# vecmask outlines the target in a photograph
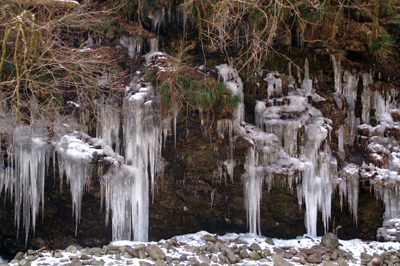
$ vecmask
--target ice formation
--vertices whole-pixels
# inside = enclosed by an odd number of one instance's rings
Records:
[[[242,122],[244,114],[235,115],[232,123],[236,134],[240,135],[249,141],[251,146],[248,151],[245,166],[245,172],[242,177],[249,230],[253,233],[261,234],[260,225],[260,209],[262,188],[264,181],[271,187],[275,175],[286,176],[287,180],[280,181],[291,189],[293,184],[296,183],[299,204],[302,205],[304,199],[306,210],[306,216],[305,221],[308,234],[316,237],[317,231],[317,221],[318,211],[322,212],[325,229],[327,232],[331,213],[331,199],[335,186],[333,182],[335,176],[336,160],[332,158],[327,140],[330,135],[331,128],[329,120],[323,117],[321,112],[308,103],[310,97],[315,101],[324,101],[325,99],[313,93],[312,82],[309,76],[308,61],[305,61],[305,75],[300,87],[294,81],[291,85],[294,90],[287,96],[282,95],[282,83],[278,73],[268,73],[264,80],[268,83],[268,99],[264,101],[257,101],[255,109],[255,126]],[[237,86],[242,82],[237,80],[234,70],[225,65],[217,67],[226,85],[236,95],[242,95],[242,86]],[[218,136],[231,131],[229,123],[220,121],[218,125]]]

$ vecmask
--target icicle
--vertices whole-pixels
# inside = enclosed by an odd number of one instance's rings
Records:
[[[183,39],[185,39],[186,35],[186,30],[187,18],[187,14],[185,13],[183,13]]]
[[[223,52],[224,50],[224,34],[223,29],[219,28],[218,30],[219,36],[220,47],[220,51]]]
[[[174,146],[176,149],[176,136],[177,122],[178,112],[179,110],[177,106],[175,106],[172,111],[173,120],[174,134]]]
[[[301,87],[304,92],[304,95],[307,95],[312,93],[312,81],[309,77],[309,63],[307,57],[305,60],[305,74]]]
[[[254,148],[249,148],[246,157],[246,161],[245,168],[246,172],[242,176],[242,181],[244,189],[245,205],[247,216],[247,221],[250,233],[261,234],[260,223],[260,210],[263,180],[263,178],[255,174],[255,152]]]
[[[72,135],[64,135],[59,141],[55,143],[58,157],[61,182],[62,184],[62,175],[65,174],[70,185],[73,215],[76,221],[76,228],[75,235],[77,235],[78,225],[80,220],[82,197],[85,188],[88,189],[90,182],[90,175],[87,174],[90,172],[90,164],[93,158],[94,149],[91,148],[81,140]]]
[[[341,68],[341,64],[340,60],[338,61],[336,61],[336,59],[334,55],[331,55],[331,59],[333,63],[334,71],[334,78],[335,88],[335,92],[341,93],[342,86],[341,81],[342,81],[341,76],[342,69]]]
[[[150,41],[150,51],[158,51],[158,49],[159,39],[157,38],[151,38]]]
[[[115,147],[115,151],[120,154],[120,142],[119,138],[120,122],[120,115],[118,111],[118,102],[115,97],[111,96],[108,100],[100,99],[98,106],[98,113],[96,131],[96,137],[104,139],[107,145],[111,147]]]

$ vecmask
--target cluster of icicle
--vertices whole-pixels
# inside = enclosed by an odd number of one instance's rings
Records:
[[[369,155],[374,164],[364,162],[361,166],[351,165],[350,169],[353,177],[347,180],[358,180],[358,176],[364,179],[369,179],[374,187],[375,194],[383,200],[385,209],[383,220],[383,227],[378,229],[377,237],[393,241],[399,241],[398,236],[400,232],[400,197],[398,192],[400,187],[400,177],[398,174],[400,170],[400,147],[397,135],[400,127],[400,123],[394,118],[400,117],[399,106],[397,102],[398,96],[398,92],[389,86],[381,89],[372,89],[373,77],[372,71],[365,73],[350,73],[341,69],[340,61],[337,61],[333,55],[332,57],[335,73],[335,93],[334,95],[337,106],[342,106],[342,102],[347,105],[341,108],[347,113],[346,123],[347,127],[342,126],[339,130],[339,154],[344,155],[344,144],[352,144],[356,141],[367,146]],[[363,89],[361,95],[362,114],[360,118],[356,118],[354,110],[356,102],[358,82],[361,77]],[[351,181],[354,192],[351,192],[353,200],[352,207],[353,214],[357,212],[358,189],[356,185],[356,181]],[[341,172],[348,172],[345,167]],[[364,132],[358,136],[357,132]],[[372,120],[376,126],[372,126]],[[374,109],[374,113],[370,112]]]
[[[229,133],[229,138],[232,139],[232,131],[246,139],[251,144],[246,158],[245,171],[242,178],[249,230],[252,233],[261,233],[260,226],[260,208],[263,183],[267,182],[271,188],[275,175],[284,176],[285,180],[279,181],[291,189],[295,183],[297,190],[299,204],[305,203],[306,209],[305,221],[308,235],[317,236],[317,221],[318,211],[321,211],[325,228],[327,232],[331,213],[331,198],[334,191],[338,186],[342,202],[344,197],[348,199],[353,215],[357,220],[358,194],[358,176],[346,168],[337,174],[337,161],[332,157],[328,141],[331,135],[331,121],[323,117],[322,113],[307,102],[310,98],[315,101],[326,101],[321,97],[313,92],[313,80],[309,78],[308,59],[305,64],[305,74],[302,80],[299,71],[297,80],[291,74],[291,68],[289,64],[289,90],[288,95],[282,95],[282,81],[278,72],[267,73],[265,80],[268,84],[268,99],[264,101],[258,101],[255,108],[255,116],[256,126],[244,122],[244,105],[239,106],[233,120],[223,120],[218,122],[218,137],[223,138],[225,133]],[[242,85],[238,78],[236,71],[225,65],[217,67],[227,87],[236,95],[242,95]],[[336,87],[347,96],[349,100],[355,101],[352,76],[348,75],[344,78],[337,77]],[[234,160],[230,154],[229,163],[224,161],[228,174],[232,172],[228,166],[234,165]],[[234,145],[231,139],[229,145]]]
[[[151,191],[154,197],[155,178],[157,174],[163,172],[163,161],[161,157],[162,140],[161,135],[161,119],[155,105],[156,99],[151,85],[141,86],[139,80],[134,80],[131,85],[127,87],[121,110],[112,98],[104,100],[99,105],[99,123],[97,137],[106,140],[106,145],[110,148],[114,146],[117,153],[119,149],[124,151],[124,158],[120,158],[114,163],[103,177],[102,182],[102,198],[105,202],[106,214],[106,222],[108,223],[111,210],[112,231],[114,240],[127,239],[132,239],[145,242],[148,238],[149,180],[150,176]],[[123,142],[118,139],[120,128],[120,122],[122,126]],[[123,147],[118,148],[119,143],[124,143]]]
[[[102,178],[102,196],[105,206],[107,224],[111,214],[113,240],[130,239],[147,242],[148,232],[149,186],[154,198],[155,182],[156,175],[164,171],[164,161],[161,155],[162,141],[162,131],[167,136],[172,119],[176,123],[177,110],[163,122],[155,105],[158,100],[150,84],[144,84],[138,72],[130,85],[126,87],[126,94],[122,101],[122,107],[119,99],[114,96],[96,102],[98,122],[95,139],[65,123],[60,124],[54,127],[54,136],[50,139],[45,125],[32,117],[32,126],[23,126],[17,123],[6,107],[5,103],[1,103],[1,138],[4,138],[7,147],[8,159],[5,165],[1,156],[1,162],[3,166],[0,170],[0,194],[3,190],[11,196],[15,194],[15,220],[18,231],[22,213],[22,219],[27,241],[30,228],[35,232],[36,220],[40,205],[44,208],[44,188],[46,171],[52,157],[54,165],[57,160],[61,182],[65,175],[70,187],[72,199],[73,214],[78,225],[80,219],[82,196],[85,190],[89,188],[91,176],[91,164],[95,156],[100,157],[111,165],[109,169]]]
[[[15,207],[15,221],[18,233],[22,214],[23,227],[25,228],[25,241],[27,241],[30,227],[35,233],[36,223],[36,219],[39,212],[39,206],[42,205],[42,214],[44,217],[44,189],[46,170],[49,166],[51,156],[54,164],[56,155],[58,159],[60,174],[61,184],[64,173],[70,185],[72,198],[73,214],[78,224],[80,217],[81,200],[84,188],[90,180],[89,176],[90,164],[95,153],[101,153],[101,151],[95,149],[81,139],[91,138],[82,132],[74,131],[68,126],[63,124],[54,127],[54,137],[50,140],[48,137],[47,126],[39,116],[32,115],[31,120],[31,126],[22,125],[16,121],[11,112],[7,110],[5,102],[1,102],[2,106],[0,116],[1,130],[1,138],[3,138],[6,148],[2,153],[1,159],[2,167],[0,171],[0,194],[3,190],[8,194],[11,199],[14,193]],[[35,107],[35,100],[32,100],[31,113],[35,114],[38,109]],[[3,162],[3,152],[8,154],[7,161]]]

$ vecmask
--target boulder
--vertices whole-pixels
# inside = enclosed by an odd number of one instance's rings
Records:
[[[92,263],[93,266],[102,266],[106,263],[102,260],[93,260]]]
[[[82,266],[82,262],[78,259],[73,259],[75,260],[72,260],[70,264],[72,265],[70,266]]]
[[[255,251],[261,251],[261,250],[260,246],[256,243],[254,243],[250,246],[250,250]]]
[[[338,257],[338,255],[336,251],[332,252],[330,255],[330,259],[332,260],[336,260]]]
[[[139,245],[135,245],[134,248],[137,250],[141,250],[145,249],[145,245],[143,244],[137,244]]]
[[[126,252],[130,255],[135,258],[139,257],[138,249],[137,251],[136,249],[129,247],[127,247],[126,250]]]
[[[190,258],[186,265],[189,266],[198,266],[201,264],[195,259],[197,258],[194,257]]]
[[[24,253],[23,252],[19,252],[15,255],[14,259],[17,260],[21,260],[23,257]]]
[[[310,263],[314,263],[318,264],[322,262],[322,257],[320,253],[314,253],[312,254],[308,256],[307,255],[306,261]]]
[[[340,256],[337,260],[337,262],[339,265],[340,266],[349,266],[349,264],[341,257]]]
[[[249,255],[250,259],[254,260],[258,260],[262,258],[261,257],[257,252],[253,251],[252,253],[251,251]]]
[[[249,255],[247,251],[245,249],[241,249],[239,252],[239,254],[242,259],[250,257],[249,256]]]
[[[275,244],[272,238],[268,238],[264,241],[268,244],[271,245],[275,245]]]
[[[200,248],[195,246],[186,246],[186,250],[191,253],[198,254],[200,252]]]
[[[338,247],[339,241],[338,243],[338,239],[336,235],[332,233],[327,233],[322,237],[321,242],[321,244],[325,247],[333,251],[334,249]]]
[[[20,266],[30,266],[31,264],[31,262],[29,260],[23,259],[19,261],[18,264]]]
[[[231,248],[225,244],[221,242],[220,241],[217,245],[218,247],[221,251],[225,251],[225,255],[227,259],[228,258],[231,263],[234,263],[236,260],[236,258],[235,254]]]
[[[145,249],[144,249],[147,254],[152,258],[155,260],[164,260],[165,258],[165,254],[158,246],[154,245],[147,245]]]
[[[274,254],[273,256],[272,254],[273,261],[273,265],[276,266],[293,266],[295,265],[291,263],[286,260],[280,255]]]
[[[71,245],[67,247],[66,250],[66,251],[71,253],[76,254],[78,250],[76,246],[72,245]]]
[[[207,264],[210,264],[211,263],[211,259],[207,256],[203,254],[200,254],[199,257],[200,260]]]
[[[323,266],[338,266],[338,264],[331,261],[324,261]]]
[[[165,260],[156,260],[155,265],[156,266],[165,266],[166,265],[164,261]]]

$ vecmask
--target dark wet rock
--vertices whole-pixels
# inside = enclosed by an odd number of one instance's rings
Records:
[[[260,246],[256,243],[253,243],[252,245],[251,243],[250,250],[255,251],[261,251],[261,250]]]
[[[321,242],[321,244],[325,247],[333,251],[338,245],[339,244],[338,239],[336,235],[332,233],[327,233],[322,237]]]
[[[181,262],[182,261],[186,261],[187,259],[187,254],[182,254],[180,257]]]
[[[89,260],[82,260],[81,263],[82,261],[82,265],[91,265],[91,261]]]
[[[284,259],[281,255],[275,254],[273,255],[272,255],[274,266],[293,266],[293,264]]]

